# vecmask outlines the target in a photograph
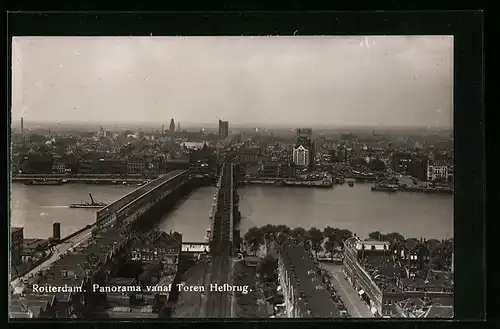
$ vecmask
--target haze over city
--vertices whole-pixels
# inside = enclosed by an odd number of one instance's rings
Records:
[[[378,126],[451,127],[453,112],[452,100],[453,78],[453,38],[448,36],[412,37],[381,36],[377,37],[296,37],[17,37],[13,39],[12,94],[12,121],[17,122],[22,116],[26,122],[85,122],[116,123],[121,122],[166,123],[172,118],[186,127],[192,124],[216,124],[219,119],[228,120],[231,126],[247,125],[308,126]]]

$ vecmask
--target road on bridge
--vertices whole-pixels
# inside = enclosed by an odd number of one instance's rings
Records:
[[[219,318],[228,318],[232,317],[231,311],[232,293],[226,289],[223,289],[225,284],[230,284],[229,276],[231,269],[230,259],[225,256],[216,256],[211,261],[210,276],[207,280],[205,291],[207,297],[206,300],[206,304],[204,308],[205,312],[205,317],[212,318],[212,317]],[[218,291],[219,287],[222,291]]]
[[[19,277],[11,281],[11,285],[14,289],[18,288],[22,288],[32,284],[36,279],[36,274],[45,268],[51,267],[59,258],[63,254],[72,248],[76,247],[87,240],[92,234],[92,228],[88,228],[79,233],[67,240],[53,247],[54,252],[52,254],[49,258],[41,263],[21,277]]]

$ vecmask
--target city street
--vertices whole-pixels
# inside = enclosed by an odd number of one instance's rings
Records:
[[[368,305],[360,299],[360,297],[357,292],[351,284],[345,278],[343,272],[342,274],[343,265],[339,265],[327,263],[321,263],[322,267],[333,275],[334,279],[332,283],[352,318],[374,318],[374,315],[370,311]]]
[[[88,239],[92,235],[90,227],[89,229],[85,230],[66,241],[62,243],[55,246],[53,254],[46,260],[42,263],[37,266],[23,276],[12,281],[11,285],[14,289],[25,286],[24,282],[28,279],[28,285],[32,283],[36,278],[36,274],[44,268],[50,267],[54,263],[58,260],[60,255],[66,252],[70,249],[76,247]]]

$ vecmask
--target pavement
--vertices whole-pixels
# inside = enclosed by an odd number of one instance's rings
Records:
[[[336,291],[340,297],[352,318],[374,318],[374,316],[371,312],[368,305],[363,301],[361,299],[359,295],[355,289],[345,277],[342,272],[343,268],[343,265],[339,265],[327,263],[320,263],[322,268],[323,268],[331,273],[334,279],[332,283]]]

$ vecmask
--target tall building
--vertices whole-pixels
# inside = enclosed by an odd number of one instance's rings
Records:
[[[173,117],[170,122],[170,124],[169,128],[170,132],[175,132],[175,123]]]
[[[161,130],[162,135],[165,131],[164,125],[162,125]]]
[[[21,227],[11,227],[11,263],[15,265],[19,265],[22,261],[23,245],[24,237],[23,228]]]
[[[179,131],[181,131],[180,126],[180,122],[178,122],[177,125],[177,131],[181,132]]]
[[[297,137],[297,141],[293,151],[293,161],[295,165],[299,166],[314,167],[314,144],[311,139],[312,133],[312,128],[297,128],[296,131]],[[304,156],[307,157],[307,160],[304,160]]]
[[[229,132],[229,125],[228,121],[225,121],[219,120],[219,136],[225,137],[224,138],[228,136]]]
[[[299,145],[299,146],[294,148],[293,151],[293,161],[296,166],[304,167],[308,167],[310,165],[309,160],[310,156],[309,155],[309,150],[304,147],[303,145]]]

